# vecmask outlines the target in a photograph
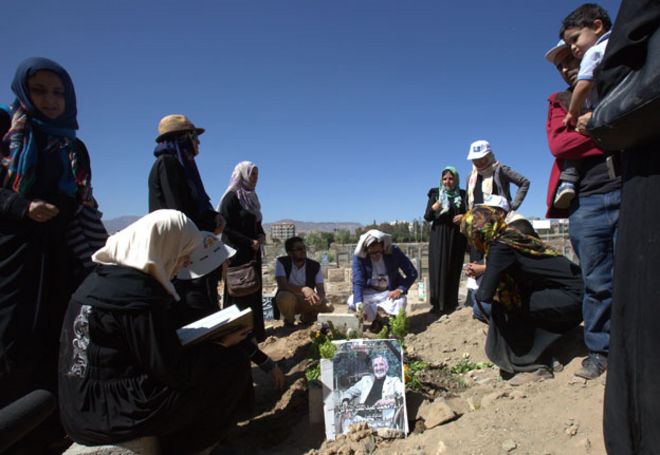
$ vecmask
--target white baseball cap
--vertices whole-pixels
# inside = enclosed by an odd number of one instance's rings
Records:
[[[479,159],[484,157],[490,153],[493,153],[489,142],[485,140],[477,140],[470,145],[469,154],[468,152],[467,160],[472,160]]]
[[[176,276],[177,279],[188,280],[199,278],[209,273],[219,267],[226,260],[235,254],[236,250],[224,244],[215,234],[206,231],[202,231],[203,240],[201,244],[195,248],[191,254],[191,260],[189,264],[178,272]]]
[[[555,64],[555,59],[558,54],[564,50],[569,48],[568,44],[561,38],[558,43],[552,48],[546,52],[545,57],[550,63]]]
[[[493,207],[503,209],[507,214],[510,210],[510,206],[509,203],[505,197],[498,195],[490,195],[485,198],[483,203],[478,205]]]

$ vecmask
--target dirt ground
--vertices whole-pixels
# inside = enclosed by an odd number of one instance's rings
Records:
[[[603,380],[588,381],[572,376],[586,352],[581,340],[581,328],[568,334],[555,351],[564,368],[552,379],[515,387],[500,378],[498,368],[491,367],[451,376],[452,386],[433,384],[434,376],[429,374],[425,395],[415,392],[407,392],[407,404],[411,433],[405,439],[391,438],[364,428],[332,441],[325,441],[323,424],[309,424],[308,395],[304,374],[310,327],[286,328],[276,321],[268,330],[269,337],[261,346],[274,360],[279,360],[287,379],[286,388],[282,393],[274,389],[269,377],[255,368],[254,373],[257,401],[257,415],[231,432],[214,454],[252,453],[257,454],[363,454],[374,453],[430,455],[441,454],[605,454],[601,428],[604,384]],[[406,339],[407,356],[427,361],[433,368],[446,374],[437,376],[437,381],[446,380],[450,368],[460,362],[466,352],[474,362],[488,361],[483,351],[487,325],[472,319],[471,310],[465,308],[438,319],[428,312],[428,307],[416,306],[409,313],[410,333]],[[446,423],[431,422],[429,415],[438,415],[435,410],[421,420],[420,404],[425,401],[424,407],[435,406],[451,415]]]

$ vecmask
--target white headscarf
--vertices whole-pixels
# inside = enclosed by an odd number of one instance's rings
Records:
[[[375,242],[382,242],[384,245],[384,254],[391,254],[392,239],[391,235],[375,229],[373,229],[366,232],[360,236],[358,243],[354,252],[354,255],[364,259],[367,255],[367,247]]]
[[[202,235],[194,223],[182,213],[176,210],[162,209],[153,212],[143,217],[119,232],[109,237],[105,246],[92,255],[92,261],[99,264],[128,266],[143,271],[158,280],[163,286],[175,299],[180,300],[171,281],[179,258],[189,254],[202,242]]]

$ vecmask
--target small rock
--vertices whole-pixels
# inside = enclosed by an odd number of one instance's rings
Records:
[[[472,397],[468,397],[466,400],[467,403],[470,410],[471,411],[473,412],[476,411],[476,408],[473,401]]]
[[[452,347],[447,347],[449,348],[445,348],[440,352],[445,353],[455,352],[456,350],[456,348]]]
[[[420,419],[416,421],[413,433],[417,434],[422,433],[426,430],[426,427],[424,423],[423,419]]]
[[[481,401],[481,408],[486,408],[492,406],[494,402],[500,399],[509,397],[509,392],[505,391],[498,391],[489,394],[483,397]]]
[[[517,445],[513,440],[509,439],[503,442],[501,446],[502,449],[507,452],[511,452],[517,448]]]
[[[575,436],[578,432],[579,426],[580,425],[571,419],[566,426],[565,431],[566,434],[570,436]]]
[[[445,443],[443,441],[439,441],[436,448],[436,455],[440,455],[448,453],[447,447]]]
[[[420,408],[425,401],[429,401],[424,395],[418,392],[410,390],[406,392],[406,407],[409,420],[417,420],[419,417],[418,413]]]
[[[376,431],[376,435],[381,438],[384,439],[394,439],[399,437],[402,435],[401,431],[396,430],[388,428],[378,428]]]
[[[569,381],[569,385],[579,385],[586,386],[587,380],[583,378],[577,376],[573,376]]]
[[[511,399],[522,399],[527,398],[527,394],[523,391],[519,389],[517,389],[510,392]]]
[[[492,378],[487,377],[485,378],[480,378],[475,380],[475,383],[479,385],[484,385],[490,383],[492,380]]]
[[[455,419],[458,414],[442,399],[437,399],[432,402],[423,402],[418,412],[418,416],[425,420],[424,421],[426,428],[432,428]]]

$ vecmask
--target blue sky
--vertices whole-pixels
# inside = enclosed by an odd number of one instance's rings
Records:
[[[205,186],[214,204],[224,191],[234,165],[241,160],[251,160],[261,168],[258,189],[266,222],[287,218],[309,221],[352,221],[365,223],[422,217],[428,189],[438,184],[440,170],[448,164],[458,167],[463,187],[471,165],[465,158],[471,141],[489,139],[497,158],[533,181],[521,212],[528,216],[544,216],[548,174],[552,163],[544,130],[548,95],[565,87],[557,72],[542,56],[557,41],[561,19],[582,1],[556,0],[459,1],[325,0],[91,1],[87,0],[35,1],[5,0],[0,41],[7,44],[0,55],[0,103],[13,101],[10,85],[17,64],[28,56],[46,56],[59,62],[70,72],[77,90],[80,136],[91,152],[95,193],[106,218],[147,212],[147,184],[159,118],[170,113],[186,113],[196,125],[206,128],[197,160]],[[601,1],[614,20],[620,1]]]

